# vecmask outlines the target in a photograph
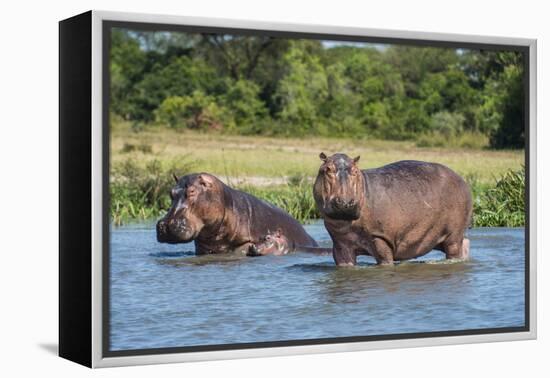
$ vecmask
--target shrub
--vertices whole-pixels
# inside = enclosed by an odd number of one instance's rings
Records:
[[[129,153],[134,151],[138,151],[144,153],[144,154],[148,154],[152,153],[152,146],[149,144],[145,144],[145,143],[137,145],[129,143],[124,143],[124,144],[121,150],[122,153]]]
[[[223,86],[223,79],[217,74],[215,69],[207,64],[201,58],[193,58],[186,56],[181,56],[170,60],[166,63],[157,62],[151,69],[151,71],[144,74],[143,79],[135,84],[134,89],[129,95],[132,108],[128,111],[130,119],[146,122],[150,122],[154,120],[154,112],[166,98],[177,96],[191,96],[195,91],[199,91],[210,94],[219,92]]]
[[[179,176],[188,173],[193,165],[189,162],[173,163],[168,166],[163,166],[159,160],[151,160],[142,167],[130,159],[113,166],[111,175],[110,192],[110,199],[111,219],[114,225],[120,225],[129,221],[139,219],[145,220],[159,216],[170,207],[169,191],[174,185],[173,173]]]
[[[485,191],[478,197],[474,200],[474,226],[495,227],[519,227],[525,225],[525,171],[524,167],[520,170],[516,171],[509,171],[498,179],[495,186]]]
[[[452,113],[445,111],[444,111],[433,114],[430,121],[431,130],[442,134],[447,137],[450,137],[459,134],[463,132],[465,118],[462,114],[458,113]]]
[[[214,97],[208,96],[200,91],[196,91],[190,96],[175,96],[166,98],[155,112],[157,121],[168,124],[172,128],[206,129],[211,130],[220,130],[226,126],[231,128],[233,121],[227,109],[217,104]]]
[[[489,142],[489,138],[484,134],[477,132],[466,132],[456,135],[448,136],[438,132],[432,132],[428,133],[423,133],[416,137],[416,147],[457,148],[480,149],[488,147]]]
[[[442,135],[438,133],[426,133],[419,135],[416,139],[416,147],[434,147],[441,148],[446,146],[449,140]]]

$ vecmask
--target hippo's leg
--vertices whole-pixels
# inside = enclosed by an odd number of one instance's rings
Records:
[[[464,237],[462,244],[462,251],[463,259],[468,259],[469,257],[470,247],[470,243],[469,239],[465,238]]]
[[[337,266],[352,266],[356,265],[356,259],[357,257],[355,252],[353,246],[342,243],[335,243],[333,247],[333,257],[335,262]]]
[[[469,239],[463,239],[457,242],[455,241],[448,241],[443,244],[443,250],[446,255],[446,259],[467,259],[469,255]]]
[[[247,252],[246,250],[246,255],[249,256],[260,256],[261,254],[259,250],[257,248],[255,244],[250,244],[252,245],[249,245]]]
[[[376,250],[373,254],[376,260],[378,265],[393,265],[394,261],[393,255],[393,251],[392,249],[385,240],[378,238],[374,238],[374,246]]]
[[[245,243],[232,249],[232,252],[236,254],[239,254],[248,255],[248,252],[249,254],[251,247],[254,251],[255,244],[251,242],[247,242]]]

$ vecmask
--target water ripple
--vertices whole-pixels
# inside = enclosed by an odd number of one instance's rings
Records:
[[[162,245],[155,241],[153,223],[129,227],[113,228],[111,235],[111,349],[116,350],[333,337],[515,326],[524,324],[524,229],[469,229],[472,259],[468,261],[445,260],[441,253],[434,252],[415,260],[398,263],[393,266],[377,266],[371,257],[361,255],[355,268],[339,268],[335,266],[331,255],[317,255],[305,253],[249,258],[240,255],[194,256],[190,245]],[[313,237],[328,247],[330,239],[321,223],[305,226]]]

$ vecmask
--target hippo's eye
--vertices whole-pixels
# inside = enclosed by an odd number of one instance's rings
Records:
[[[193,186],[191,186],[187,188],[186,193],[188,197],[191,196],[195,195],[197,191],[197,189]]]
[[[326,173],[330,175],[334,174],[334,168],[331,166],[326,166],[325,170],[325,174]]]
[[[269,236],[266,236],[266,240],[269,241],[271,240],[271,236],[267,235]]]

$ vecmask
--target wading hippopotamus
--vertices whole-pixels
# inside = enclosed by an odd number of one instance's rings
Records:
[[[268,255],[269,254],[278,255],[282,255],[287,254],[290,250],[291,246],[289,241],[286,237],[281,229],[278,229],[274,232],[268,232],[265,236],[261,237],[258,244],[254,244],[249,247],[247,255],[252,256]]]
[[[440,164],[417,161],[401,161],[378,168],[361,171],[357,165],[360,156],[353,159],[344,154],[335,154],[329,157],[321,153],[322,164],[314,185],[314,197],[327,229],[333,241],[333,257],[337,265],[355,265],[357,255],[372,255],[379,264],[391,264],[395,261],[419,257],[435,249],[443,251],[448,259],[455,258],[466,259],[469,254],[469,240],[464,238],[464,234],[470,223],[472,212],[472,200],[469,187],[463,179],[450,169]]]
[[[283,230],[278,229],[274,232],[271,232],[260,238],[260,243],[251,245],[249,248],[247,255],[250,256],[257,256],[273,254],[274,255],[284,255],[291,251],[297,251],[318,254],[328,254],[332,253],[332,248],[326,248],[315,246],[309,246],[292,244],[284,234]]]
[[[244,192],[230,188],[213,175],[205,173],[187,175],[180,178],[175,177],[176,185],[171,191],[172,204],[167,214],[157,224],[157,240],[162,243],[184,243],[195,241],[196,255],[233,252],[248,253],[249,246],[261,243],[261,238],[269,233],[269,230],[280,229],[288,240],[291,251],[295,245],[301,245],[314,247],[318,245],[306,232],[300,223],[283,210]]]

